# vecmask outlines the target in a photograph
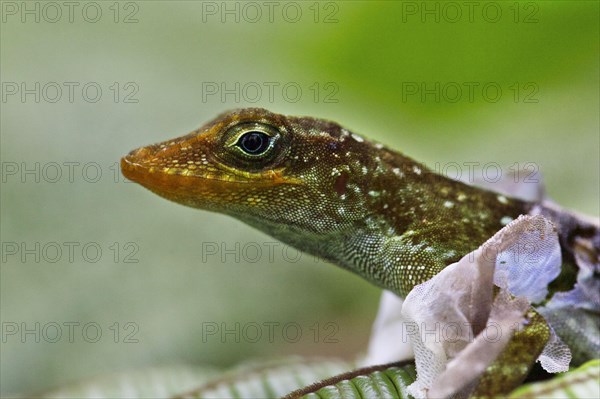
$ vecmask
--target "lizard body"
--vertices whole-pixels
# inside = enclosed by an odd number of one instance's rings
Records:
[[[373,143],[331,122],[305,117],[285,117],[260,109],[245,109],[221,116],[187,136],[133,151],[121,161],[124,175],[166,198],[189,206],[228,214],[296,248],[324,258],[402,296],[406,295],[413,286],[427,280],[447,265],[456,261],[476,247],[517,216],[528,212],[532,204],[471,186],[437,175],[425,166],[379,144]],[[269,143],[263,154],[249,155],[240,147],[241,137],[266,132]]]
[[[369,141],[333,122],[313,118],[284,116],[256,108],[247,108],[223,114],[188,135],[132,151],[120,161],[125,176],[161,196],[184,205],[229,215],[305,252],[321,257],[403,297],[416,285],[425,282],[449,265],[475,249],[511,221],[535,208],[557,224],[563,257],[563,271],[550,291],[566,291],[574,286],[577,271],[572,250],[578,236],[592,237],[591,257],[597,260],[600,237],[597,226],[540,205],[472,186],[438,175],[423,165],[380,144]],[[548,326],[536,312],[530,312],[530,325],[523,333],[517,333],[511,345],[482,379],[478,394],[500,394],[508,377],[514,387],[526,376],[549,336]],[[504,380],[500,379],[498,370],[506,371]]]

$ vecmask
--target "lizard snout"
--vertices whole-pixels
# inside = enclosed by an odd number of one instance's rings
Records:
[[[141,178],[140,169],[144,167],[141,165],[140,160],[145,154],[145,148],[140,148],[130,152],[125,156],[121,158],[120,163],[121,170],[123,175],[128,179],[139,183]]]

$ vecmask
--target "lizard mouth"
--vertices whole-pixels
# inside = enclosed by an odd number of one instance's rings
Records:
[[[187,170],[160,166],[154,166],[149,163],[146,157],[152,154],[152,148],[143,147],[131,152],[121,159],[121,171],[126,178],[167,199],[188,206],[204,209],[209,209],[215,206],[214,200],[222,196],[224,192],[234,189],[235,184],[198,175],[186,175]]]
[[[159,145],[151,145],[153,146],[142,147],[129,152],[126,156],[122,157],[120,163],[122,174],[128,179],[150,189],[156,186],[163,186],[169,180],[173,180],[176,176],[177,169],[163,163],[157,155],[160,150]]]
[[[219,191],[224,189],[223,185],[227,182],[217,176],[204,173],[199,173],[191,166],[186,164],[181,166],[171,163],[166,163],[161,153],[166,151],[160,144],[142,147],[132,151],[120,160],[122,174],[128,179],[160,195],[167,197],[204,193],[208,191]]]
[[[120,165],[122,174],[128,179],[139,184],[143,184],[145,178],[149,172],[148,170],[149,168],[140,162],[140,153],[145,148],[141,148],[132,151],[128,154],[121,158]]]
[[[277,171],[266,172],[262,179],[246,179],[242,177],[229,174],[213,163],[206,165],[192,165],[186,162],[180,162],[184,165],[169,163],[165,161],[175,149],[157,144],[146,147],[142,147],[132,151],[120,160],[122,174],[128,179],[140,185],[162,197],[178,203],[196,208],[212,210],[221,208],[243,200],[256,190],[267,189],[279,184],[293,182],[279,176]]]

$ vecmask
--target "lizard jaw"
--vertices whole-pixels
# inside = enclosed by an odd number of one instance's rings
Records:
[[[281,171],[273,170],[267,171],[260,175],[249,178],[237,175],[233,175],[214,167],[206,171],[202,166],[192,169],[170,165],[166,166],[159,161],[161,152],[168,152],[169,149],[161,148],[159,143],[148,147],[142,147],[132,151],[120,160],[122,174],[128,179],[139,184],[162,197],[178,203],[200,209],[217,210],[239,202],[252,195],[256,190],[265,189],[281,184],[299,184],[298,180],[282,177]]]

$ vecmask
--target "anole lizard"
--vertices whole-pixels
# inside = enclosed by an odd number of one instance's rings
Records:
[[[537,204],[471,186],[436,174],[422,164],[349,131],[333,122],[308,117],[293,117],[276,114],[263,109],[249,108],[223,114],[188,135],[132,151],[120,161],[125,176],[161,196],[184,205],[230,215],[298,249],[319,256],[403,297],[416,285],[428,280],[448,265],[475,249],[505,225],[520,215],[529,213]],[[563,271],[551,288],[555,291],[572,289],[577,272],[573,248],[579,236],[593,241],[590,255],[597,263],[600,237],[597,226],[556,210],[542,206],[539,211],[557,224],[563,255]]]

